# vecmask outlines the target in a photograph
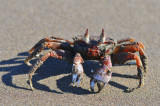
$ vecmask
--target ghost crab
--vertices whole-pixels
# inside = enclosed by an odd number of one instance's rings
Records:
[[[25,59],[25,63],[30,66],[32,66],[29,72],[29,81],[31,89],[34,90],[32,83],[32,76],[37,69],[50,57],[66,60],[72,62],[73,62],[74,59],[77,52],[81,55],[84,60],[100,60],[102,64],[103,69],[99,69],[106,73],[105,75],[109,75],[105,77],[111,77],[111,75],[110,68],[115,64],[123,64],[129,60],[136,60],[137,68],[138,73],[137,74],[139,82],[138,86],[134,88],[128,90],[129,93],[135,89],[142,87],[144,84],[144,79],[147,69],[147,58],[144,52],[144,47],[142,43],[138,42],[131,38],[127,38],[116,41],[112,39],[107,37],[104,33],[104,29],[102,29],[102,32],[99,40],[95,40],[95,39],[90,37],[87,28],[86,32],[83,37],[77,37],[73,38],[73,42],[60,38],[54,37],[46,38],[42,39],[29,51],[30,55]],[[90,83],[91,89],[94,93],[94,83],[96,83],[96,81],[100,92],[103,87],[110,79],[107,79],[109,80],[105,82],[102,80],[98,81],[95,77],[99,71],[97,70],[93,75]],[[45,48],[49,48],[53,50],[49,52],[39,58],[33,66],[32,65],[29,61],[33,58],[40,54]],[[110,56],[112,58],[108,60],[104,57]],[[140,57],[133,53],[138,52],[139,52]],[[107,60],[108,61],[103,61],[103,60]]]

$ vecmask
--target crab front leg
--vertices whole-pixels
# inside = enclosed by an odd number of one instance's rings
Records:
[[[31,89],[34,90],[34,88],[32,82],[32,76],[39,67],[50,57],[57,58],[57,59],[61,59],[65,60],[72,61],[73,57],[72,58],[72,53],[68,51],[60,50],[57,50],[49,52],[44,55],[39,59],[37,61],[31,68],[29,72],[29,81]]]
[[[90,86],[91,92],[94,92],[94,87],[97,82],[98,92],[98,93],[103,89],[106,84],[110,81],[112,73],[110,70],[111,70],[112,66],[111,60],[109,55],[107,55],[107,57],[106,55],[102,61],[102,65],[103,64],[101,68],[95,71],[91,78],[90,82]]]
[[[80,54],[78,53],[77,52],[74,58],[72,69],[72,84],[74,87],[77,79],[78,79],[77,83],[77,87],[79,87],[79,84],[83,77],[83,73],[84,71],[82,64],[84,62]]]
[[[51,37],[50,38],[46,38],[42,39],[29,50],[30,55],[25,59],[25,63],[29,66],[33,66],[32,65],[29,61],[33,58],[35,57],[46,48],[50,48],[54,50],[62,49],[64,50],[68,50],[68,51],[72,49],[71,46],[73,43],[69,41],[61,39],[62,38]]]
[[[138,75],[139,85],[136,87],[131,89],[127,89],[128,92],[130,92],[134,90],[135,89],[142,87],[144,84],[144,79],[145,73],[143,68],[142,63],[140,59],[136,54],[128,52],[123,52],[115,55],[113,55],[112,60],[113,60],[115,64],[123,64],[129,60],[136,60],[138,74],[136,75]]]

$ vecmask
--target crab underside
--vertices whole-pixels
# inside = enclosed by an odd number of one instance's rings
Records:
[[[112,72],[111,73],[112,67],[112,65],[117,64],[123,64],[128,61],[131,60],[136,60],[137,70],[137,77],[139,81],[139,83],[137,87],[130,89],[128,89],[128,92],[134,91],[133,90],[141,87],[144,85],[144,81],[147,70],[147,58],[144,51],[144,47],[142,43],[141,42],[137,42],[132,38],[127,38],[116,41],[110,38],[109,38],[105,36],[103,28],[99,40],[95,38],[90,37],[87,28],[86,32],[83,37],[77,37],[73,38],[73,42],[66,40],[65,40],[61,38],[53,37],[41,39],[33,48],[29,50],[30,55],[25,59],[25,63],[30,66],[31,66],[31,68],[29,72],[29,81],[31,89],[34,90],[32,83],[32,76],[37,69],[50,57],[56,58],[59,59],[66,60],[73,63],[72,72],[72,85],[75,86],[76,80],[74,79],[78,79],[77,86],[79,86],[79,82],[80,82],[83,76],[83,72],[84,72],[82,64],[84,60],[99,60],[101,64],[102,62],[102,67],[98,70],[95,71],[91,78],[90,84],[91,90],[93,93],[94,91],[94,86],[96,82],[99,89],[98,92],[100,92],[106,83],[108,83],[111,78]],[[48,52],[40,57],[39,58],[33,66],[29,61],[33,58],[39,55],[45,48],[49,48],[53,51]],[[135,52],[139,52],[139,56],[135,54]]]

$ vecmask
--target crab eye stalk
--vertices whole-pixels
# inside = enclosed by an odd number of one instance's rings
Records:
[[[87,42],[87,45],[90,41],[88,31],[88,29],[86,29],[86,33],[84,35],[84,40],[86,44]]]
[[[102,29],[102,34],[101,32],[99,43],[104,43],[106,38],[106,35],[104,33],[104,29]]]

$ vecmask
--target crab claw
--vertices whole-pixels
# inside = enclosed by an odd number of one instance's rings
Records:
[[[102,67],[102,68],[99,69],[95,72],[90,81],[90,86],[91,92],[94,92],[94,87],[97,82],[98,92],[98,93],[102,90],[105,85],[110,81],[112,74],[113,73],[109,70],[107,68],[104,64]]]
[[[110,71],[105,72],[103,71],[102,73],[102,70],[99,70],[99,73],[97,73],[91,78],[90,82],[90,86],[91,92],[94,92],[94,87],[97,82],[98,92],[98,93],[102,90],[105,85],[110,81],[112,74],[112,72]]]
[[[83,77],[83,72],[84,72],[82,64],[84,62],[80,54],[78,53],[77,52],[74,58],[72,69],[72,84],[70,85],[79,87],[79,83],[80,83]],[[77,81],[77,86],[76,84]]]
[[[95,71],[90,81],[90,86],[91,92],[94,92],[94,86],[97,82],[98,92],[98,93],[102,90],[105,85],[110,81],[112,74],[112,72],[110,71],[112,67],[111,59],[109,55],[106,55],[102,60],[102,64],[103,64],[101,68]]]

